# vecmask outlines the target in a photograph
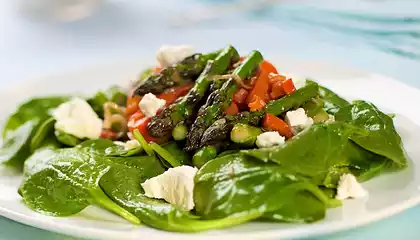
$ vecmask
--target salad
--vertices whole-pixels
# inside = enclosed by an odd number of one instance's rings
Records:
[[[368,193],[360,183],[386,172],[399,171],[407,166],[407,160],[400,137],[394,127],[392,114],[383,113],[374,104],[361,100],[349,102],[312,80],[304,80],[281,73],[281,66],[274,66],[257,50],[241,56],[232,45],[210,53],[195,53],[190,46],[162,46],[157,55],[158,65],[143,72],[128,90],[116,85],[85,98],[73,96],[50,96],[33,98],[20,105],[7,121],[2,134],[3,144],[0,149],[0,163],[23,172],[23,179],[18,191],[24,203],[30,208],[43,214],[60,217],[74,215],[90,205],[96,205],[116,214],[134,224],[143,224],[157,229],[179,232],[195,232],[229,227],[251,221],[291,223],[310,223],[324,219],[328,208],[340,207],[345,198],[368,198]]]

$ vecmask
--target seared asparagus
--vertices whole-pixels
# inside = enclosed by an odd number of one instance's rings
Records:
[[[258,135],[260,135],[262,132],[261,128],[256,127],[248,125],[249,124],[237,123],[233,128],[230,134],[230,137],[231,141],[242,145],[250,147],[254,146],[256,140]]]
[[[319,95],[319,85],[314,82],[309,82],[307,85],[299,89],[295,92],[289,95],[287,95],[277,100],[269,102],[264,108],[265,112],[269,113],[273,115],[279,115],[291,109],[296,108],[302,106],[306,102],[310,100],[310,99]]]
[[[275,115],[279,115],[293,108],[297,108],[310,101],[314,97],[319,96],[318,88],[318,84],[309,81],[308,84],[302,88],[291,94],[277,100],[272,101],[266,105],[266,106],[263,110],[251,113],[243,112],[233,116],[227,116],[215,122],[205,130],[201,138],[199,147],[208,146],[227,139],[230,132],[235,124],[242,123],[254,126],[258,125],[260,120],[266,112]]]
[[[231,104],[233,93],[239,88],[234,78],[231,78],[223,84],[221,88],[212,93],[207,100],[206,104],[201,107],[197,117],[187,137],[186,151],[190,151],[198,149],[201,145],[201,139],[206,129],[211,126],[214,121],[223,117],[225,109]],[[261,53],[253,50],[238,68],[236,68],[232,74],[237,76],[243,80],[251,76],[263,60]]]
[[[176,125],[181,122],[189,120],[192,115],[194,110],[205,95],[212,81],[209,76],[222,74],[227,71],[231,64],[239,60],[239,55],[235,48],[228,46],[213,60],[209,60],[204,70],[196,81],[194,86],[183,99],[166,107],[160,115],[154,117],[148,126],[149,133],[156,137],[162,137],[169,136]]]
[[[228,115],[214,122],[210,127],[206,129],[200,141],[200,147],[217,144],[217,143],[221,142],[229,137],[229,134],[235,124],[240,124],[238,123],[246,124],[254,126],[258,126],[259,123],[263,115],[262,111],[258,112],[252,112],[254,113],[246,112],[242,112],[235,115]]]
[[[208,60],[214,59],[221,51],[216,51],[208,54],[195,54],[185,59],[181,62],[177,64],[163,69],[160,73],[154,74],[149,75],[145,80],[139,81],[134,91],[134,95],[143,95],[147,93],[159,94],[163,92],[167,88],[173,87],[187,80],[194,80],[198,77],[205,67]]]

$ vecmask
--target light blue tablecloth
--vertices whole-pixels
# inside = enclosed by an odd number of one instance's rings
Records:
[[[324,1],[296,4],[284,1],[276,6],[264,6],[257,10],[238,13],[226,11],[218,18],[212,18],[213,14],[209,9],[200,7],[210,1],[177,0],[131,1],[109,1],[91,18],[71,23],[45,22],[31,20],[19,11],[17,1],[1,1],[0,6],[0,87],[5,87],[32,78],[102,63],[106,63],[128,57],[152,57],[156,48],[164,43],[188,43],[197,46],[203,51],[218,48],[229,42],[244,52],[257,48],[264,53],[272,55],[277,54],[308,60],[317,60],[355,67],[391,76],[420,89],[420,1]],[[354,230],[318,239],[413,239],[420,236],[417,225],[420,220],[420,206],[388,219]],[[31,239],[72,239],[67,237],[22,225],[0,217],[0,239],[10,240]],[[203,20],[194,22],[198,17]]]

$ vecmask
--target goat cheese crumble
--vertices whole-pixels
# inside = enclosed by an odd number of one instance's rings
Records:
[[[355,176],[351,174],[345,174],[340,177],[340,179],[338,185],[336,199],[341,200],[347,199],[350,198],[362,198],[368,195],[368,193],[363,187],[357,180]]]
[[[145,94],[139,103],[139,107],[141,111],[145,114],[146,117],[152,117],[156,115],[158,110],[165,106],[166,102],[165,100],[157,98],[154,94],[150,93],[146,93],[148,94]]]
[[[180,167],[171,168],[162,174],[147,180],[143,183],[141,185],[144,190],[147,197],[163,199],[170,203],[188,211],[194,208],[193,192],[194,186],[194,178],[198,170],[197,168],[189,166],[178,166]]]
[[[291,127],[293,133],[295,134],[311,126],[314,122],[312,118],[307,116],[304,109],[303,108],[299,108],[296,110],[288,111],[286,114],[285,120],[287,124]]]
[[[134,149],[138,148],[140,146],[139,142],[135,139],[131,140],[126,141],[128,142],[114,141],[114,144],[124,147],[124,150],[128,151]]]
[[[56,121],[55,125],[55,129],[59,130],[65,133],[70,134],[78,138],[82,139],[86,138],[91,139],[95,139],[99,138],[102,130],[103,125],[103,121],[98,116],[89,104],[84,100],[80,98],[74,98],[60,105],[53,111],[52,115]]]
[[[256,145],[260,148],[273,147],[271,146],[281,145],[285,143],[285,138],[275,131],[271,131],[269,132],[265,132],[257,136]]]
[[[167,45],[163,45],[158,51],[156,55],[157,59],[159,63],[162,67],[167,67],[175,64],[180,62],[186,58],[193,55],[194,53],[194,49],[192,46],[186,45],[179,45],[175,46]]]

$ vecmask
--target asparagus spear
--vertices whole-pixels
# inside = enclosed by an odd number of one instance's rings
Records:
[[[197,117],[187,137],[186,151],[190,151],[198,149],[201,145],[201,139],[206,129],[215,121],[223,117],[225,109],[231,104],[233,93],[237,90],[238,86],[236,82],[232,77],[223,84],[221,88],[212,93],[207,100],[206,104],[201,107]],[[237,75],[241,79],[245,79],[251,76],[254,71],[264,59],[259,51],[252,51],[238,68],[233,71],[233,75]]]
[[[296,108],[301,106],[310,99],[319,95],[319,87],[317,83],[313,82],[308,82],[307,85],[299,89],[295,92],[289,95],[283,97],[277,100],[269,102],[264,108],[265,112],[269,113],[273,115],[279,115],[291,109]]]
[[[200,147],[211,145],[224,140],[228,138],[228,134],[232,129],[234,125],[238,123],[242,123],[254,126],[258,126],[260,120],[265,113],[269,113],[275,115],[279,115],[293,108],[299,107],[308,102],[314,97],[319,96],[318,88],[318,84],[314,82],[308,82],[307,85],[293,93],[280,99],[270,102],[263,110],[251,113],[246,112],[242,112],[234,116],[225,116],[225,118],[220,119],[214,123],[204,131],[200,141]],[[327,116],[328,119],[328,113]]]
[[[232,116],[226,116],[214,122],[210,127],[206,129],[200,141],[200,147],[217,144],[228,138],[229,133],[236,124],[246,124],[254,126],[258,126],[263,114],[262,110],[261,112],[256,112],[252,113],[248,112],[242,112]]]
[[[214,59],[220,52],[220,50],[206,54],[195,54],[185,59],[179,63],[175,65],[165,68],[159,73],[150,75],[143,81],[139,81],[133,93],[135,95],[143,95],[147,93],[151,93],[156,94],[162,93],[166,89],[175,86],[187,80],[194,80],[198,77],[205,67],[208,60]]]
[[[151,135],[155,137],[164,137],[170,135],[175,126],[179,123],[183,121],[189,120],[192,115],[194,110],[206,93],[212,81],[211,82],[210,76],[215,75],[222,74],[226,72],[231,64],[239,60],[239,55],[235,48],[231,46],[227,46],[213,61],[209,60],[204,70],[196,81],[194,86],[182,100],[172,104],[164,109],[160,115],[154,117],[148,126],[148,129]]]
[[[230,139],[234,142],[245,146],[249,146],[250,147],[254,145],[258,135],[259,135],[263,132],[260,128],[248,125],[249,124],[237,123],[233,128],[230,134]]]

